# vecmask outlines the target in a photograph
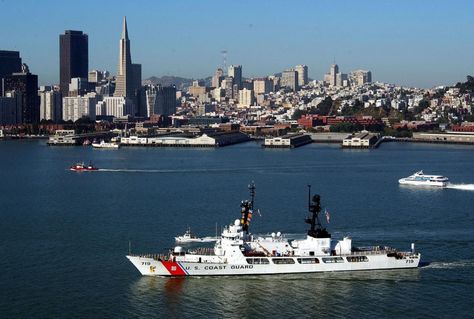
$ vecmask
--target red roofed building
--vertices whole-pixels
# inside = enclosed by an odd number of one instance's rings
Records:
[[[460,125],[452,125],[452,126],[451,130],[457,132],[474,132],[474,123],[470,122],[465,122],[467,123],[463,123]]]

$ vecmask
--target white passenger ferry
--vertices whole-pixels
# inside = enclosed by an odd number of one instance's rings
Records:
[[[103,148],[112,149],[116,149],[120,148],[120,144],[119,143],[111,142],[106,142],[103,140],[102,139],[100,143],[94,142],[92,144],[93,147],[96,148]]]
[[[401,184],[407,185],[422,186],[426,186],[445,187],[447,186],[449,182],[449,178],[439,175],[426,175],[422,172],[424,171],[419,171],[408,177],[400,179],[399,182]]]
[[[297,240],[287,240],[280,232],[267,237],[254,237],[249,231],[249,226],[252,218],[255,189],[252,183],[250,187],[252,200],[241,202],[241,217],[226,227],[213,248],[200,248],[187,250],[180,246],[176,246],[168,255],[150,254],[134,255],[130,253],[127,257],[139,271],[142,275],[157,276],[206,276],[229,275],[251,275],[305,273],[411,268],[418,267],[420,260],[420,254],[414,251],[414,243],[410,251],[399,251],[393,248],[385,246],[354,247],[350,238],[345,237],[337,241],[333,241],[329,232],[322,226],[319,216],[321,209],[319,195],[314,195],[308,204],[309,216],[305,220],[310,226],[305,239]]]

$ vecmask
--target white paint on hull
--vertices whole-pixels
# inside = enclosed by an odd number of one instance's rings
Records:
[[[362,262],[349,262],[346,256],[318,256],[319,263],[313,264],[300,264],[297,260],[298,257],[292,257],[294,264],[266,264],[253,264],[207,263],[189,262],[183,261],[169,262],[176,267],[174,271],[164,266],[163,262],[149,257],[131,256],[126,256],[143,275],[152,276],[220,276],[248,275],[290,274],[347,271],[359,271],[374,270],[415,268],[419,266],[420,258],[420,253],[407,255],[402,258],[389,257],[385,254],[367,255],[368,261]],[[334,263],[327,263],[323,262],[323,258],[333,258],[335,257],[341,257],[344,262]]]

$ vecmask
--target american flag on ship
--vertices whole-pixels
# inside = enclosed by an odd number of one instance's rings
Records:
[[[327,210],[326,208],[325,210],[325,214],[327,223],[330,223],[330,214]]]

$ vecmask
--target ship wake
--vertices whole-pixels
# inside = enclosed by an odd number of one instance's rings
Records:
[[[139,173],[171,173],[178,172],[175,170],[168,170],[148,169],[104,169],[102,168],[97,171],[104,172],[120,172]]]
[[[222,173],[233,172],[237,173],[242,172],[252,172],[254,171],[259,172],[263,171],[268,172],[274,171],[279,172],[294,169],[294,167],[278,166],[273,167],[269,166],[257,166],[253,167],[239,167],[229,168],[225,167],[221,168],[200,168],[178,169],[139,169],[117,168],[101,168],[97,170],[100,172],[114,172],[137,173]]]
[[[102,169],[98,169],[98,171],[103,172],[115,172],[136,173],[198,173],[217,172],[240,171],[244,169],[116,169],[100,168]]]
[[[463,190],[470,191],[474,191],[474,184],[452,184],[450,183],[445,187],[451,189]]]
[[[458,260],[460,261],[444,262],[430,262],[424,265],[419,265],[425,267],[423,268],[441,269],[445,269],[466,268],[473,268],[474,266],[474,260]]]

